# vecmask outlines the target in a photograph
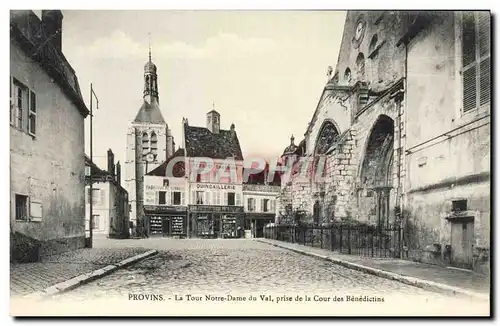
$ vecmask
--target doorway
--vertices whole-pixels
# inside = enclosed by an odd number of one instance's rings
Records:
[[[474,229],[474,221],[471,217],[470,219],[464,219],[451,221],[451,264],[456,267],[468,269],[472,269],[473,265],[473,251]]]

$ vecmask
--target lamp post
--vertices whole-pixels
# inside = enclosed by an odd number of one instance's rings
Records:
[[[97,96],[93,89],[92,82],[90,85],[90,159],[91,163],[90,172],[90,194],[89,198],[90,198],[89,202],[90,206],[89,213],[89,235],[90,239],[89,248],[92,248],[93,244],[93,177],[92,173],[93,157],[93,134],[92,136],[93,130],[93,97],[95,97],[97,106],[96,107],[97,110],[99,106],[99,101]]]

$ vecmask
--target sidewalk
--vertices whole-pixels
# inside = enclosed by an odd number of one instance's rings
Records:
[[[329,250],[274,240],[266,239],[256,239],[256,241],[262,242],[301,253],[329,260],[346,267],[356,269],[383,277],[389,278],[420,287],[447,292],[461,293],[484,298],[488,298],[490,293],[490,278],[487,276],[467,271],[454,269],[433,265],[398,259],[375,259],[360,256],[340,254]]]
[[[109,265],[116,265],[123,261],[148,252],[147,248],[113,248],[99,245],[92,248],[86,248],[68,252],[43,258],[41,262],[12,264],[10,266],[10,279],[11,297],[17,297],[44,290],[59,283],[67,281],[83,274],[87,274],[101,269]]]

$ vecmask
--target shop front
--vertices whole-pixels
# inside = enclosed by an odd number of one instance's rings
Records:
[[[264,237],[264,228],[267,224],[275,222],[275,213],[247,213],[245,217],[245,229],[251,231],[252,238],[260,238]]]
[[[206,205],[189,205],[189,215],[190,217],[189,232],[192,237],[205,238],[239,238],[243,237],[243,232],[244,214],[242,206],[228,206]]]
[[[145,217],[148,221],[148,233],[149,237],[166,237],[185,238],[187,235],[187,206],[161,206],[157,205],[151,206],[146,205],[144,208]]]

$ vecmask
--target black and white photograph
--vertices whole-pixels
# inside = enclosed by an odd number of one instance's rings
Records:
[[[10,315],[16,317],[148,317],[491,317],[492,284],[491,163],[492,12],[488,10],[246,10],[162,9],[126,10],[118,9],[10,9],[10,127],[9,131],[10,291]]]

